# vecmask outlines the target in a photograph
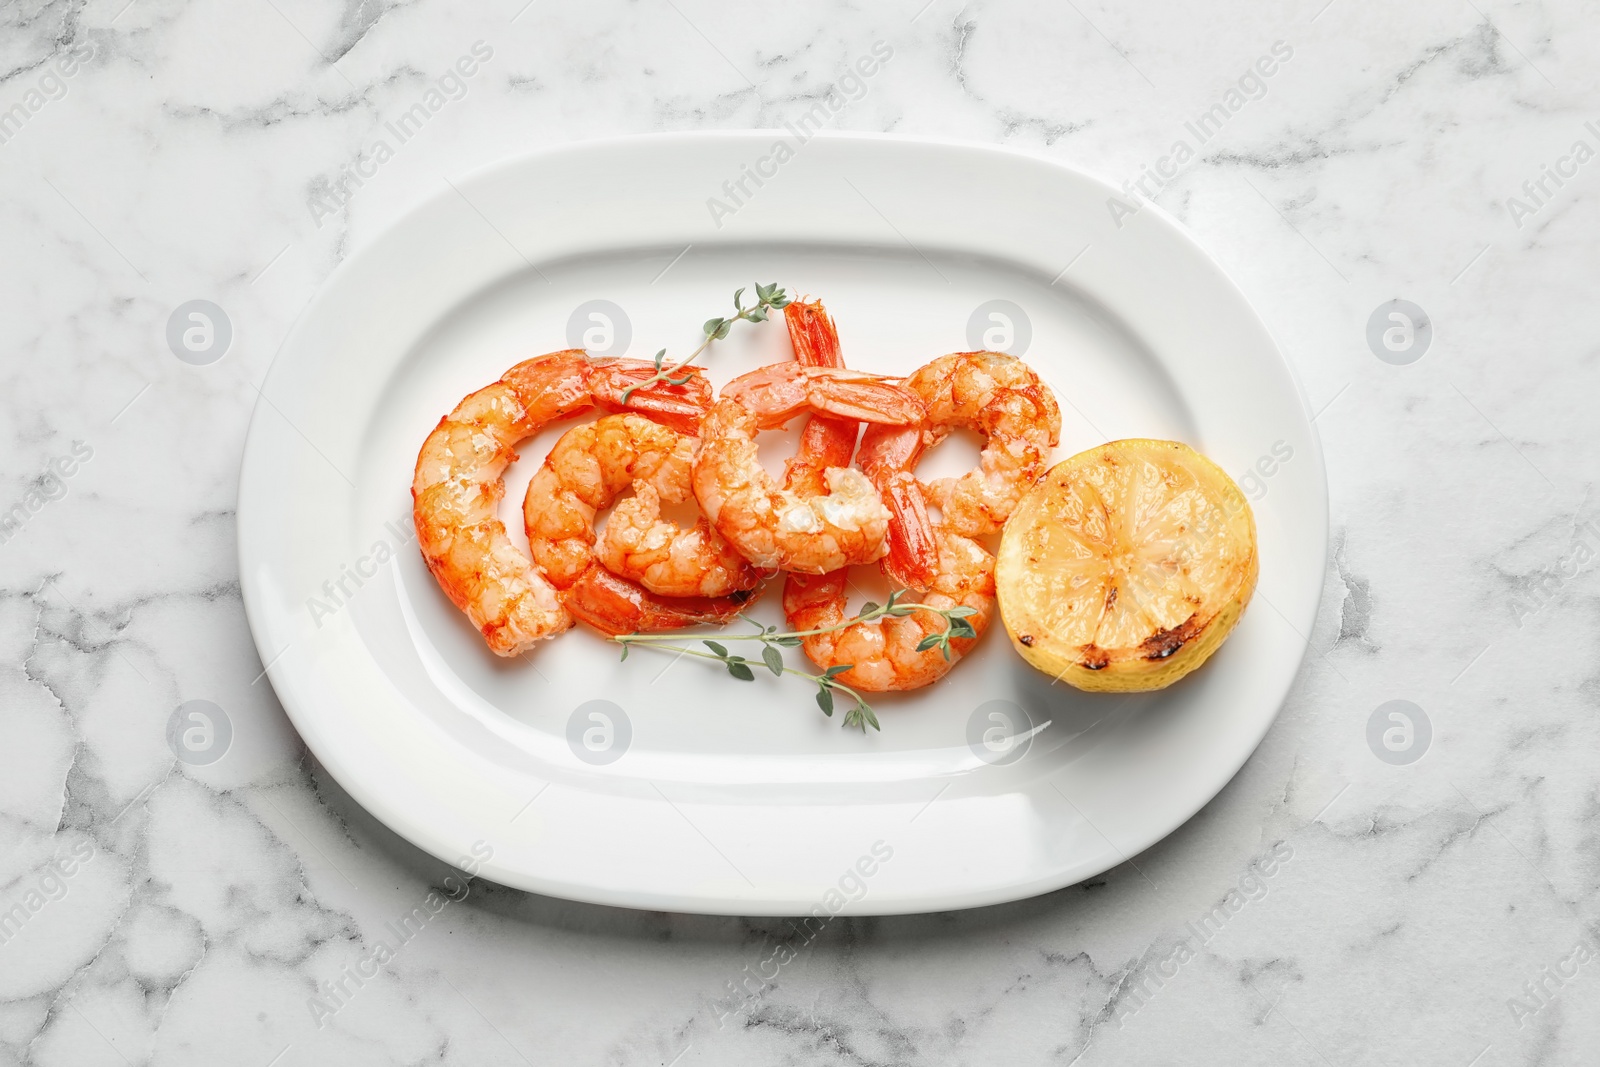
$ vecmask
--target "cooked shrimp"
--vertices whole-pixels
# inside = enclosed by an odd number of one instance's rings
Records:
[[[916,602],[943,610],[965,605],[975,612],[965,619],[975,630],[975,637],[951,639],[949,660],[937,646],[920,651],[917,646],[928,637],[945,631],[945,618],[931,611],[917,611],[902,617],[889,616],[802,638],[804,652],[819,667],[851,666],[837,676],[838,682],[863,691],[909,690],[929,685],[945,675],[985,632],[992,618],[995,602],[994,557],[977,542],[939,527],[934,528],[937,562],[930,586],[916,597]],[[790,628],[799,632],[838,626],[846,622],[847,572],[843,569],[822,576],[788,575],[782,600]]]
[[[997,352],[964,352],[941,357],[915,372],[906,384],[928,403],[925,448],[936,446],[957,426],[976,430],[986,438],[978,469],[956,478],[940,478],[926,485],[929,500],[940,508],[943,524],[958,534],[971,536],[999,531],[1022,496],[1043,472],[1051,450],[1059,443],[1061,415],[1052,391],[1022,360]]]
[[[681,479],[673,479],[670,496],[649,481],[634,482],[634,495],[615,504],[596,542],[595,555],[611,573],[636,581],[649,592],[672,597],[718,597],[756,587],[762,575],[713,530],[703,515],[693,527],[686,529],[662,517],[662,503],[677,504],[693,499],[690,483],[690,454],[682,458]]]
[[[1050,452],[1059,441],[1060,411],[1050,388],[1023,361],[999,352],[961,352],[939,357],[912,374],[904,383],[927,403],[927,420],[919,429],[869,427],[861,442],[860,465],[883,493],[897,520],[891,527],[889,558],[885,569],[902,584],[919,587],[930,580],[933,561],[931,521],[927,517],[924,498],[940,508],[942,525],[951,532],[969,537],[998,531],[1027,490],[1043,472]],[[956,478],[940,478],[918,488],[911,474],[922,455],[959,427],[974,429],[986,437],[978,469]]]
[[[726,561],[704,543],[709,540],[754,575],[755,569],[730,549],[717,532],[699,526],[687,532],[660,520],[661,493],[648,484],[638,483],[633,496],[615,505],[594,549],[604,565],[614,573],[633,578],[652,591],[666,595],[722,595],[734,588],[750,588],[755,578],[745,576],[730,584]],[[826,494],[825,469],[850,465],[860,427],[854,421],[811,415],[803,429],[797,453],[787,462],[784,488],[813,497]],[[844,367],[836,328],[821,302],[792,301],[783,310],[796,362],[805,366]],[[667,504],[682,503],[681,498],[669,497]],[[708,566],[706,556],[712,554],[719,557]]]
[[[624,402],[623,393],[654,375],[654,365],[645,361],[589,359],[581,350],[567,350],[529,359],[510,369],[500,380],[467,396],[430,434],[419,453],[413,481],[414,520],[423,557],[443,590],[479,629],[492,651],[501,656],[517,655],[537,641],[570,629],[572,619],[552,586],[527,557],[511,543],[495,509],[504,492],[503,471],[515,456],[514,445],[551,422],[574,415],[594,405],[648,411],[656,418],[683,426],[696,426],[710,399],[710,386],[698,375],[681,386],[658,382],[636,390]]]
[[[889,514],[873,484],[857,470],[832,466],[821,473],[827,495],[781,488],[760,464],[755,438],[759,430],[779,427],[803,411],[858,421],[904,425],[921,423],[924,405],[914,393],[876,377],[838,368],[810,367],[785,362],[754,371],[729,383],[701,426],[701,445],[692,467],[695,496],[716,530],[757,567],[821,574],[852,564],[873,562],[883,554]]]
[[[761,575],[711,530],[704,516],[693,529],[683,530],[659,517],[660,500],[678,504],[690,499],[690,472],[696,439],[636,414],[615,414],[567,431],[556,443],[529,484],[524,504],[524,519],[533,556],[554,588],[564,592],[578,585],[578,593],[562,599],[582,619],[609,634],[670,629],[701,622],[724,622],[736,615],[750,597],[740,595],[757,585]],[[620,525],[614,513],[603,546],[597,547],[594,518],[631,485],[636,490],[635,507],[625,510]],[[618,580],[612,583],[593,573],[607,564]],[[705,603],[664,602],[666,597],[702,597]],[[603,605],[627,605],[618,616],[607,617]],[[588,605],[591,610],[573,609],[574,602]],[[627,589],[637,577],[638,592]]]

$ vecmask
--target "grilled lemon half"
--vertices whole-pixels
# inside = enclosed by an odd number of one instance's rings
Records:
[[[1103,444],[1057,464],[1022,499],[1004,528],[995,574],[1000,611],[1016,650],[1035,668],[1085,690],[1127,692],[1161,689],[1197,668],[1220,647],[1251,599],[1259,569],[1254,517],[1243,493],[1221,468],[1186,445],[1171,441],[1132,439]]]

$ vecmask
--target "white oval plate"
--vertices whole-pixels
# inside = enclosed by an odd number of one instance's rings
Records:
[[[514,160],[457,182],[342,264],[303,315],[269,372],[247,436],[238,517],[243,595],[259,651],[282,702],[312,751],[355,798],[400,834],[446,861],[493,852],[480,871],[496,882],[556,896],[641,908],[730,914],[889,913],[951,909],[1017,899],[1071,884],[1124,861],[1182,824],[1234,775],[1266,732],[1298,669],[1318,605],[1326,554],[1326,484],[1321,455],[1298,384],[1264,325],[1220,268],[1171,220],[1150,206],[1115,221],[1107,183],[1059,164],[997,148],[880,137],[739,132],[651,136],[584,144]],[[1262,559],[1258,595],[1230,640],[1205,669],[1163,693],[1131,697],[1082,694],[1033,671],[1014,655],[998,623],[970,658],[933,688],[875,701],[883,732],[864,735],[823,717],[801,679],[734,680],[711,663],[641,651],[619,663],[616,647],[575,629],[514,662],[495,659],[435,586],[411,538],[409,484],[421,440],[460,399],[528,356],[566,347],[573,312],[590,300],[612,301],[628,321],[583,318],[592,349],[628,342],[627,355],[685,354],[739,286],[771,281],[827,301],[853,367],[902,374],[944,351],[1009,346],[1053,384],[1065,415],[1059,458],[1112,438],[1153,437],[1189,441],[1239,479],[1254,499]],[[790,355],[781,322],[739,326],[707,359],[714,382]],[[523,445],[503,510],[516,532],[523,485],[564,424]],[[971,462],[973,446],[950,442],[921,469],[925,476]],[[995,317],[973,313],[993,299],[1022,308]],[[779,621],[774,589],[754,614]],[[1007,725],[1031,736],[1006,748]]]

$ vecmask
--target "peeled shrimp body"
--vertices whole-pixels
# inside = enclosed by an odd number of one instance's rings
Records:
[[[688,429],[696,427],[710,400],[710,386],[698,376],[679,386],[658,382],[636,390],[624,401],[623,392],[648,380],[656,370],[650,362],[630,360],[590,360],[582,350],[567,350],[529,359],[510,369],[500,380],[467,396],[430,434],[419,453],[413,481],[414,520],[422,555],[445,593],[479,630],[493,653],[510,657],[571,627],[573,620],[551,583],[509,539],[495,511],[504,491],[503,473],[516,454],[513,446],[548,424],[595,406],[645,411],[657,420]]]
[[[524,518],[532,555],[571,613],[608,634],[674,629],[702,622],[724,622],[736,615],[750,598],[742,594],[759,584],[760,574],[713,532],[704,518],[688,531],[660,518],[660,502],[681,503],[690,499],[690,470],[696,439],[637,415],[619,413],[570,430],[560,438],[530,482],[524,502]],[[595,517],[631,485],[637,496],[618,505],[599,539],[594,530]]]
[[[690,484],[690,466],[694,439],[687,439],[689,445],[669,487],[664,490],[652,482],[634,482],[634,495],[617,503],[597,537],[594,553],[603,565],[614,574],[637,582],[645,589],[662,596],[683,597],[696,596],[717,597],[752,589],[761,581],[761,574],[710,527],[704,516],[692,527],[684,528],[662,516],[662,504],[680,504],[693,499]]]
[[[1041,475],[1052,449],[1059,443],[1061,415],[1052,391],[1024,361],[998,352],[966,352],[943,356],[922,367],[904,383],[928,403],[923,447],[933,448],[958,426],[976,430],[986,438],[978,469],[956,478],[940,478],[926,484],[928,499],[941,509],[943,525],[960,535],[971,536],[999,531],[1024,494]]]
[[[802,413],[891,425],[920,425],[925,406],[914,393],[877,377],[843,369],[782,363],[751,372],[729,383],[701,426],[701,445],[693,465],[693,490],[702,510],[717,531],[742,555],[760,569],[822,574],[851,564],[875,562],[883,553],[889,515],[877,490],[861,472],[842,466],[822,470],[823,493],[783,488],[760,464],[755,437],[760,430],[779,427]]]

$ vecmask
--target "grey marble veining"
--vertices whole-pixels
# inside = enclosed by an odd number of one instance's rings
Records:
[[[0,513],[0,899],[13,915],[0,948],[0,1064],[989,1064],[1592,1065],[1600,1042],[1600,617],[1596,425],[1600,184],[1600,105],[1592,8],[1569,2],[1046,3],[722,5],[686,0],[445,4],[435,0],[11,0],[0,12]],[[1031,901],[955,914],[837,921],[808,941],[783,922],[632,913],[467,884],[375,823],[308,759],[262,674],[241,610],[234,549],[236,469],[255,389],[294,318],[340,259],[453,177],[532,147],[633,131],[780,126],[812,106],[878,40],[894,55],[833,125],[1001,142],[1095,169],[1182,219],[1244,288],[1301,373],[1328,458],[1334,546],[1312,651],[1275,728],[1235,780],[1187,826],[1106,876]],[[172,309],[196,297],[223,305],[236,333],[227,357],[207,367],[178,362],[163,337]],[[492,53],[446,104],[357,184],[348,170],[479,41]],[[198,698],[224,707],[235,731],[226,757],[207,766],[176,761],[166,731],[174,708]],[[1395,297],[1425,308],[1435,332],[1423,359],[1390,364],[1368,348],[1368,317]],[[1429,752],[1410,766],[1386,763],[1367,742],[1368,717],[1388,700],[1411,700],[1432,723]],[[1221,101],[1228,116],[1200,138],[1189,127]],[[403,923],[435,893],[425,926]]]

